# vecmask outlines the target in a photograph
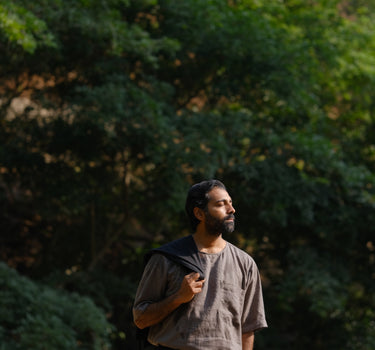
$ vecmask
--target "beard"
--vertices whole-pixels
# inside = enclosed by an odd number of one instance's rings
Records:
[[[206,219],[205,224],[206,232],[212,236],[219,236],[222,234],[231,233],[234,231],[235,225],[234,221],[225,221],[228,220],[232,219],[234,220],[235,218],[233,214],[226,216],[223,220],[213,217],[210,213],[206,212]]]

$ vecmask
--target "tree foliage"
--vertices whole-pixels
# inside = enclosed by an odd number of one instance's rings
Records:
[[[44,349],[110,349],[110,336],[114,329],[108,322],[102,310],[98,309],[90,299],[76,294],[69,294],[41,285],[36,284],[28,279],[21,276],[1,262],[0,269],[1,280],[0,297],[1,309],[0,332],[1,349],[31,349],[35,350]]]
[[[374,237],[375,134],[374,111],[375,45],[373,7],[364,1],[319,0],[311,1],[137,0],[23,1],[2,0],[0,4],[0,181],[1,259],[33,279],[89,296],[109,313],[110,321],[120,330],[113,336],[112,347],[132,346],[133,328],[129,311],[141,268],[142,255],[147,248],[188,233],[183,209],[186,190],[193,182],[212,177],[221,178],[229,188],[238,213],[237,234],[227,237],[255,256],[263,276],[269,329],[257,335],[258,347],[270,349],[366,349],[374,347]]]

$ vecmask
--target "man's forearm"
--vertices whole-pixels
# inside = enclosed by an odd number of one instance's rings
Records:
[[[254,342],[254,332],[249,332],[251,333],[243,333],[242,336],[242,350],[253,350]]]
[[[133,309],[134,322],[138,328],[143,329],[159,323],[173,311],[179,307],[182,303],[177,297],[176,295],[172,295],[159,302],[151,303],[148,305],[146,309],[142,312]]]

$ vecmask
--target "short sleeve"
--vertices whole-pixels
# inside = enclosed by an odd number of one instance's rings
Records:
[[[135,317],[140,314],[146,309],[149,304],[162,300],[165,295],[165,292],[167,283],[168,267],[168,263],[167,259],[163,256],[159,254],[154,254],[150,259],[147,264],[145,268],[140,282],[136,293],[135,300],[133,308],[133,314]]]
[[[267,323],[265,317],[265,313],[264,306],[261,283],[259,272],[255,262],[252,262],[249,279],[245,293],[244,303],[242,317],[242,333],[246,333],[251,332],[262,329],[267,327]]]

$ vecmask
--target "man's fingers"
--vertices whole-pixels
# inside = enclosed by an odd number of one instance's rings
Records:
[[[199,273],[193,272],[185,276],[187,282],[191,289],[196,293],[201,291],[203,287],[205,280],[201,279],[201,280],[199,279],[200,275]]]
[[[193,272],[185,276],[182,282],[179,292],[179,297],[182,301],[182,303],[185,303],[191,301],[195,295],[201,292],[203,288],[204,280],[199,280],[200,274],[195,272]]]
[[[190,280],[197,281],[199,279],[200,275],[200,274],[196,272],[193,272],[189,274],[186,277]]]

